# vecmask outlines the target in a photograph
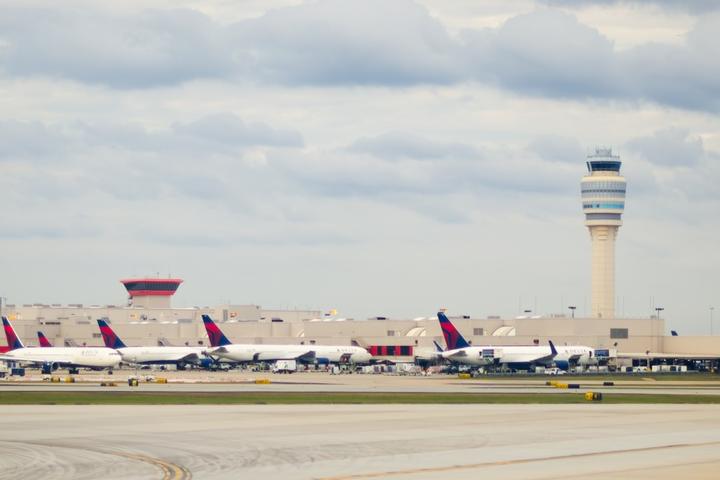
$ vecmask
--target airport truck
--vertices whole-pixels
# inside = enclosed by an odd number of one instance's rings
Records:
[[[297,360],[277,360],[274,365],[272,369],[273,373],[289,373],[287,374],[293,373],[297,371]]]

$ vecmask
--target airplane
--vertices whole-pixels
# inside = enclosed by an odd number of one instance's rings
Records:
[[[49,347],[53,347],[53,346],[46,337],[43,332],[39,331],[37,333],[38,338],[39,346],[43,348]]]
[[[204,360],[210,360],[203,355],[204,347],[176,346],[154,346],[128,347],[117,335],[107,322],[106,320],[98,319],[97,321],[105,346],[114,349],[121,355],[123,363],[134,364],[175,364],[179,370],[183,370],[187,364],[202,364]]]
[[[459,363],[476,366],[503,365],[517,369],[530,367],[535,365],[550,366],[554,364],[560,368],[565,369],[577,364],[589,364],[594,356],[594,351],[591,347],[579,346],[564,346],[556,347],[551,340],[548,346],[533,345],[529,346],[471,346],[447,317],[444,312],[438,312],[438,318],[448,349],[440,355],[447,360]]]
[[[212,347],[206,350],[206,354],[214,358],[226,359],[238,362],[250,362],[288,360],[295,360],[307,363],[317,362],[322,364],[333,363],[368,363],[373,356],[366,349],[356,346],[299,345],[295,344],[283,345],[261,344],[233,344],[223,333],[209,315],[201,315]]]
[[[49,347],[35,348],[25,347],[7,318],[3,316],[2,322],[10,350],[4,354],[0,356],[0,360],[40,365],[44,373],[49,373],[62,367],[67,368],[71,374],[78,373],[79,368],[88,368],[100,370],[106,368],[110,370],[118,366],[121,360],[120,354],[111,348],[103,347]]]

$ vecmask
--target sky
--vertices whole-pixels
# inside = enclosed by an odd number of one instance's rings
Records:
[[[574,304],[580,316],[590,309],[590,237],[583,223],[579,190],[587,153],[602,144],[621,156],[629,194],[617,244],[617,315],[645,318],[661,305],[668,326],[685,334],[707,334],[712,306],[720,306],[720,32],[720,5],[711,1],[436,0],[238,1],[222,0],[78,1],[11,0],[0,3],[0,294],[9,303],[121,304],[127,298],[119,279],[143,275],[178,276],[185,280],[174,299],[174,305],[258,304],[268,308],[337,309],[339,316],[359,319],[379,315],[401,318],[430,316],[442,306],[453,314],[513,316],[528,308],[539,314],[565,313]]]

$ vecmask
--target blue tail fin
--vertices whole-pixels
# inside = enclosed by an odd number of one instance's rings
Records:
[[[10,350],[20,349],[24,347],[23,343],[17,335],[14,329],[7,318],[8,317],[3,316],[2,319],[3,326],[7,340],[7,343]]]
[[[438,353],[442,353],[444,351],[442,347],[434,340],[433,339],[433,343],[436,349],[437,354]]]
[[[557,356],[558,352],[556,349],[556,348],[551,340],[548,340],[551,351],[551,353],[553,357]]]
[[[113,349],[124,348],[127,346],[122,341],[116,334],[106,321],[102,319],[97,319],[97,321],[105,346]]]
[[[470,345],[464,338],[443,312],[439,312],[437,314],[440,325],[448,350],[452,350],[456,349],[469,347]]]
[[[216,347],[229,345],[232,343],[222,332],[209,315],[203,314],[202,316],[205,328],[212,347]]]

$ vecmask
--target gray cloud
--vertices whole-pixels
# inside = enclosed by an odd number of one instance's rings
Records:
[[[531,94],[550,95],[556,97],[581,97],[606,96],[617,90],[618,76],[612,43],[596,30],[582,24],[573,16],[553,10],[542,10],[513,17],[497,29],[488,29],[477,31],[466,31],[464,36],[477,77],[494,83],[501,87]]]
[[[56,127],[47,125],[41,122],[28,122],[12,120],[0,120],[0,161],[16,161],[20,160],[41,161],[49,161],[65,152],[74,143],[75,139],[65,131]]]
[[[149,10],[133,15],[123,15],[94,8],[66,7],[60,8],[4,7],[0,16],[0,37],[6,44],[0,50],[1,69],[9,74],[58,76],[89,83],[98,83],[120,88],[132,88],[174,84],[197,78],[225,76],[233,70],[233,61],[223,29],[204,15],[191,10]]]
[[[379,157],[394,159],[400,158],[421,160],[426,159],[453,158],[478,158],[482,154],[474,147],[463,143],[443,142],[434,141],[427,138],[416,135],[400,132],[391,132],[374,137],[363,137],[355,141],[348,149],[352,152],[373,154]]]
[[[585,153],[579,141],[574,138],[555,135],[545,135],[534,138],[528,145],[528,150],[535,153],[541,158],[547,161],[554,162],[563,162],[575,165],[584,157]]]
[[[628,142],[627,146],[640,154],[651,163],[667,167],[693,166],[700,162],[705,154],[702,138],[691,136],[687,130],[672,127],[657,131],[650,136],[633,139]]]
[[[239,23],[231,29],[239,42],[252,59],[251,68],[263,78],[282,83],[322,85],[409,85],[419,83],[448,83],[462,78],[464,67],[460,44],[452,39],[440,22],[430,16],[426,9],[409,0],[386,1],[380,0],[340,0],[309,3],[300,6],[274,10],[257,19]]]
[[[616,0],[585,0],[581,2],[574,0],[541,0],[541,2],[549,5],[576,8],[583,8],[593,5],[598,5],[611,6],[618,5],[645,6],[643,7],[652,6],[668,10],[685,11],[696,13],[700,13],[720,10],[720,4],[714,0]]]
[[[441,204],[435,204],[432,209],[416,207],[428,202],[417,200],[423,197],[438,199],[458,194],[491,200],[486,206],[496,202],[498,193],[510,194],[519,199],[533,194],[564,195],[574,192],[578,177],[582,174],[581,163],[558,165],[557,160],[552,158],[553,166],[535,153],[509,148],[498,148],[479,154],[476,148],[463,144],[462,153],[473,152],[473,155],[448,155],[448,148],[437,151],[438,147],[456,144],[424,140],[420,145],[431,145],[432,157],[423,149],[425,156],[421,161],[412,153],[420,147],[413,142],[410,148],[398,149],[395,143],[379,142],[380,148],[373,142],[368,142],[373,148],[364,148],[357,152],[350,149],[344,152],[309,152],[288,157],[279,152],[270,156],[269,167],[278,174],[288,177],[297,188],[305,189],[317,195],[339,198],[361,197],[426,213],[447,211],[457,221],[463,221],[465,217],[457,215],[455,209],[449,209]],[[498,202],[493,208],[505,210],[511,204]],[[365,146],[367,139],[353,143]],[[386,139],[385,134],[372,139]],[[441,218],[433,213],[432,218]]]
[[[155,10],[132,14],[112,14],[98,8],[68,9],[4,7],[0,18],[0,68],[8,75],[22,76],[35,75],[58,77],[119,88],[141,88],[177,84],[198,79],[221,79],[233,82],[271,82],[283,85],[368,85],[401,86],[479,81],[522,94],[577,99],[593,98],[650,101],[687,109],[717,111],[720,106],[720,64],[713,60],[720,55],[716,32],[720,29],[720,15],[703,15],[681,46],[649,44],[619,52],[607,37],[560,10],[544,9],[513,17],[497,28],[464,31],[460,39],[453,37],[426,9],[409,0],[385,1],[338,0],[323,1],[273,10],[260,17],[225,26],[193,10]]]
[[[293,130],[282,130],[274,129],[267,125],[259,122],[247,123],[232,113],[219,113],[204,117],[189,123],[178,123],[173,126],[173,131],[179,135],[204,140],[216,144],[245,147],[255,145],[302,147],[303,143],[302,135],[298,132]]]
[[[210,155],[221,153],[237,153],[245,149],[259,146],[272,147],[301,147],[304,143],[302,135],[296,130],[274,128],[262,122],[246,122],[233,113],[221,112],[204,116],[192,121],[183,123],[177,122],[163,129],[151,130],[138,123],[105,121],[101,122],[77,122],[57,125],[40,122],[0,121],[0,159],[19,159],[36,161],[49,157],[61,160],[66,152],[77,151],[92,146],[107,150],[118,149],[161,153],[193,150]]]

